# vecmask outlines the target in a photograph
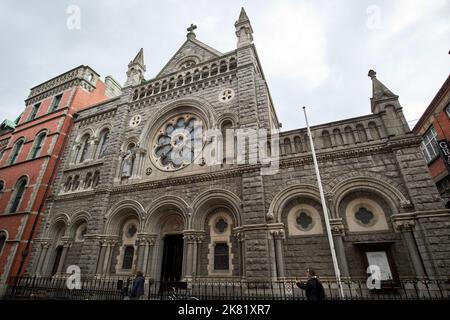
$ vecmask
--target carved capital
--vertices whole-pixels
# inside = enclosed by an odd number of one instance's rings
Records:
[[[285,231],[281,229],[279,230],[271,230],[270,233],[272,235],[273,239],[280,240],[284,240],[286,238]]]
[[[395,231],[400,232],[402,232],[413,231],[415,226],[416,220],[415,214],[409,213],[405,213],[407,214],[395,214],[391,216],[391,220]]]
[[[345,236],[345,226],[341,217],[337,219],[330,219],[330,225],[333,236]]]

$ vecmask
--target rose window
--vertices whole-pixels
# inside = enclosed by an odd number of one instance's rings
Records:
[[[186,115],[178,116],[171,119],[164,124],[157,133],[153,148],[153,159],[156,166],[163,170],[172,171],[180,169],[192,163],[196,157],[200,154],[203,146],[203,132],[202,123],[199,119],[192,115]]]

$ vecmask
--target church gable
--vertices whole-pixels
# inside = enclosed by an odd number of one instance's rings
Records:
[[[218,57],[222,56],[222,53],[214,49],[199,41],[195,39],[188,39],[180,48],[164,67],[157,76],[158,77],[166,75],[177,71],[185,68],[189,68],[197,64],[205,62]]]

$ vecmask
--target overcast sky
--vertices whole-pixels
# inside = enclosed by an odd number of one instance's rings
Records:
[[[363,1],[359,0],[335,1],[303,1],[299,0],[271,1],[204,0],[124,1],[30,1],[2,0],[0,6],[1,73],[0,80],[0,121],[6,118],[13,120],[21,113],[30,88],[81,64],[88,64],[103,77],[111,75],[123,85],[128,63],[143,46],[147,69],[146,79],[154,77],[186,39],[186,28],[192,23],[197,25],[197,39],[224,53],[236,48],[236,40],[234,23],[238,18],[241,6],[245,7],[254,31],[254,40],[279,118],[283,125],[283,131],[305,126],[300,106],[308,105],[311,124],[317,124],[367,114],[370,110],[371,82],[366,73],[372,68],[377,71],[377,77],[392,91],[399,95],[407,120],[412,124],[419,118],[449,74],[450,66],[450,0]],[[66,12],[72,4],[80,8],[80,29],[67,28],[68,19],[74,16]]]

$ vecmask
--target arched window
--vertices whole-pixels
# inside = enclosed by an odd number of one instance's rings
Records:
[[[202,79],[209,77],[209,70],[207,66],[205,66],[202,69],[202,71],[201,75]]]
[[[344,130],[347,144],[354,144],[355,142],[353,131],[351,127],[350,126],[346,126]]]
[[[369,128],[370,133],[372,137],[372,139],[377,140],[381,139],[380,138],[380,136],[378,128],[375,122],[369,122],[368,126]]]
[[[85,182],[84,187],[85,189],[89,189],[92,185],[92,181],[93,181],[92,177],[92,173],[90,172],[88,172],[85,178]]]
[[[218,68],[217,64],[212,64],[211,66],[211,70],[210,75],[213,76],[217,74],[218,72]]]
[[[227,149],[229,154],[228,161],[229,162],[231,162],[231,159],[234,158],[234,154],[232,155],[231,153],[233,149],[234,151],[234,146],[233,144],[234,140],[230,133],[230,137],[227,137],[227,130],[228,132],[232,129],[233,125],[231,121],[227,120],[222,123],[221,130],[223,145],[223,163],[227,163]]]
[[[6,233],[4,231],[0,231],[0,256],[2,253],[3,249],[5,246],[7,239]]]
[[[232,220],[228,213],[220,209],[210,217],[208,221],[210,238],[209,249],[210,254],[208,256],[208,275],[217,275],[232,276],[232,248],[231,233],[233,221]]]
[[[64,185],[64,191],[67,192],[71,190],[72,186],[72,178],[70,175],[67,179],[65,184]]]
[[[303,151],[302,148],[301,138],[299,136],[295,136],[294,139],[294,145],[296,153],[299,153]]]
[[[334,129],[333,132],[334,138],[337,146],[343,145],[344,143],[342,135],[340,130],[338,129]]]
[[[322,131],[322,139],[323,147],[326,148],[331,148],[332,146],[331,138],[329,132],[327,130],[323,130],[325,131]]]
[[[222,73],[226,72],[228,68],[227,63],[226,61],[222,60],[220,63],[219,72]]]
[[[97,170],[94,174],[92,186],[95,187],[93,188],[97,187],[100,181],[100,172],[98,171]]]
[[[119,262],[119,268],[124,271],[128,271],[133,269],[133,266],[135,258],[135,248],[138,228],[139,224],[137,220],[132,219],[128,221],[123,225],[122,230],[121,239],[122,237],[121,257],[118,262]]]
[[[31,159],[35,159],[39,154],[41,149],[42,149],[43,143],[47,133],[43,132],[36,137],[31,153]]]
[[[73,185],[72,189],[73,191],[77,191],[79,187],[80,183],[80,180],[78,175],[76,175],[73,180]]]
[[[292,153],[291,142],[289,138],[285,138],[284,141],[284,149],[285,153],[283,154],[288,155]]]
[[[197,69],[194,71],[193,80],[194,81],[196,81],[200,79],[200,73],[199,69]]]
[[[81,163],[85,161],[87,157],[87,154],[89,150],[90,144],[90,136],[89,134],[85,134],[82,139],[81,153],[79,158],[79,162]]]
[[[15,143],[15,144],[12,151],[10,159],[9,164],[14,164],[16,161],[22,148],[24,143],[24,139],[22,139]]]
[[[362,124],[358,124],[356,127],[360,142],[367,142],[368,140],[366,132],[364,126]]]
[[[103,158],[108,147],[109,139],[109,129],[104,129],[101,134],[100,147],[98,158]]]
[[[27,185],[27,180],[25,177],[20,179],[17,183],[13,193],[11,205],[9,211],[9,213],[15,213],[19,207],[20,204]]]
[[[3,180],[0,180],[0,192],[2,192],[4,190],[5,186],[5,184]]]
[[[229,69],[232,70],[236,68],[237,66],[237,62],[235,58],[231,58],[229,62]]]

